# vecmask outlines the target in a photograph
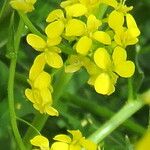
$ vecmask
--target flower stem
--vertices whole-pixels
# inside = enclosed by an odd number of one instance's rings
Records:
[[[25,146],[24,145],[18,129],[17,124],[15,111],[14,102],[14,83],[15,73],[17,58],[17,54],[19,47],[19,45],[21,37],[22,32],[24,29],[24,24],[22,20],[20,19],[19,25],[18,28],[16,35],[14,46],[14,50],[13,53],[15,53],[14,56],[11,57],[9,73],[8,88],[8,101],[9,107],[10,119],[11,125],[13,132],[14,135],[17,143],[20,150],[26,150]]]
[[[96,114],[94,115],[101,117],[108,118],[112,117],[115,113],[106,107],[104,106],[98,105],[97,103],[93,102],[93,100],[88,99],[84,99],[75,95],[68,93],[64,95],[63,98],[69,102],[71,102],[76,105],[86,110],[92,114]],[[123,124],[123,126],[132,131],[140,134],[143,134],[145,131],[144,127],[141,126],[137,123],[133,121],[135,120],[130,119],[126,120]]]
[[[126,120],[130,117],[136,112],[144,106],[146,100],[147,102],[147,99],[150,99],[150,91],[148,91],[143,94],[138,96],[138,98],[134,100],[129,102],[117,113],[108,121],[96,131],[89,137],[93,142],[98,143],[100,142],[113,131]]]
[[[26,14],[23,13],[18,11],[19,16],[21,17],[25,24],[29,29],[31,32],[43,38],[44,39],[46,39],[46,36],[39,31],[32,23],[29,19]]]

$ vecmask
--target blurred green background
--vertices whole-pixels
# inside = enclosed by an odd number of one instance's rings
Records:
[[[60,100],[58,108],[60,115],[59,117],[49,117],[41,133],[50,139],[55,135],[59,133],[66,133],[66,129],[80,129],[83,133],[84,136],[88,136],[107,120],[125,104],[128,93],[128,87],[127,80],[123,79],[119,79],[117,84],[115,93],[110,96],[103,96],[96,93],[93,88],[86,83],[88,76],[85,70],[81,70],[74,74],[72,79],[67,85]],[[134,6],[132,13],[136,20],[141,32],[139,43],[135,46],[130,46],[127,50],[131,58],[135,60],[137,67],[136,73],[132,79],[134,91],[140,93],[150,88],[150,0],[128,0],[126,4]],[[12,10],[9,5],[4,9],[4,13],[2,14],[3,8],[2,10],[3,5],[6,0],[1,0],[0,3],[0,150],[16,150],[16,145],[12,133],[9,121],[9,113],[7,101],[7,86],[9,66],[9,52],[7,49],[7,43],[9,35],[9,29],[10,17],[12,13]],[[26,42],[26,35],[29,31],[27,27],[22,36],[17,65],[15,83],[15,104],[17,116],[31,123],[34,116],[38,112],[33,109],[32,105],[25,97],[24,92],[25,88],[30,87],[27,83],[28,73],[34,59],[34,58],[38,53],[33,50]],[[139,139],[150,124],[150,110],[148,106],[145,106],[132,117],[129,122],[126,123],[118,128],[101,143],[102,147],[106,150],[131,150],[133,149],[132,145]],[[35,26],[39,29],[43,29],[46,25],[45,19],[50,11],[56,8],[59,8],[60,0],[38,0],[35,6],[36,7],[35,11],[29,14],[29,17]],[[18,122],[20,134],[23,136],[28,127],[27,125],[21,122]],[[15,11],[15,21],[14,30],[16,30],[19,17]],[[59,74],[56,78],[59,78]]]

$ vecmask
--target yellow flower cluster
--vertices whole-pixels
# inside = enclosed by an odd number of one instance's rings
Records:
[[[48,139],[41,135],[38,135],[34,137],[34,138],[30,140],[31,144],[40,148],[40,150],[61,150],[59,149],[64,150],[79,150],[83,149],[88,150],[95,150],[97,149],[97,145],[95,144],[91,141],[82,136],[81,132],[78,130],[68,130],[68,131],[72,136],[72,138],[70,138],[70,136],[63,134],[56,135],[53,139],[57,142],[54,142],[51,146],[50,148]]]
[[[90,76],[88,83],[94,86],[96,92],[105,95],[109,95],[115,91],[115,84],[119,76],[121,77],[128,78],[133,75],[135,70],[135,66],[133,62],[127,59],[127,53],[125,49],[129,45],[133,45],[137,43],[140,32],[133,17],[129,12],[134,7],[127,7],[125,4],[125,0],[118,2],[115,0],[105,0],[97,1],[79,0],[75,1],[67,0],[69,1],[62,2],[61,6],[65,7],[66,15],[72,17],[69,17],[69,21],[66,25],[66,29],[64,35],[67,40],[75,41],[73,48],[76,52],[76,54],[69,56],[68,60],[68,64],[65,68],[66,72],[74,72],[78,70],[82,67],[85,67]],[[108,17],[103,20],[98,19],[93,12],[87,13],[91,5],[92,9],[96,4],[100,4],[102,3],[106,4],[115,9],[111,13],[106,16]],[[84,20],[77,18],[81,15],[84,19]],[[75,20],[71,18],[76,17]],[[91,4],[93,1],[94,5]]]
[[[31,85],[31,89],[26,89],[25,92],[26,97],[33,103],[34,108],[40,111],[40,113],[46,113],[53,116],[58,116],[58,112],[52,107],[51,106],[53,102],[52,98],[51,93],[53,90],[52,86],[51,85],[51,75],[43,70],[46,64],[54,68],[61,68],[63,65],[63,61],[60,55],[58,54],[62,51],[56,46],[61,42],[61,38],[59,34],[57,34],[53,35],[54,32],[55,34],[55,25],[50,24],[46,27],[45,31],[47,38],[46,40],[37,35],[33,34],[28,34],[27,37],[27,41],[29,45],[33,47],[36,51],[41,52],[35,59],[33,64],[30,70],[29,77],[29,84]],[[52,33],[52,35],[54,36],[51,36],[51,31]]]
[[[31,89],[27,89],[25,93],[28,99],[33,103],[34,107],[42,113],[47,113],[51,115],[58,115],[58,113],[55,109],[51,107],[52,103],[52,99],[51,94],[52,90],[51,81],[51,75],[47,73],[43,70],[46,63],[51,67],[56,68],[61,68],[63,65],[63,61],[60,55],[61,51],[59,45],[62,40],[73,44],[72,55],[69,55],[65,66],[65,72],[70,73],[77,71],[82,67],[86,69],[89,75],[88,84],[93,85],[97,93],[109,95],[115,91],[115,85],[117,80],[119,76],[121,77],[128,78],[133,75],[135,70],[135,66],[133,62],[127,59],[127,53],[125,49],[129,45],[133,45],[137,43],[140,32],[133,17],[129,12],[133,7],[129,7],[125,5],[125,0],[120,0],[120,3],[116,0],[66,0],[60,3],[61,9],[56,9],[49,13],[46,19],[46,21],[48,24],[45,29],[46,38],[44,39],[37,35],[32,33],[27,35],[27,40],[28,44],[32,46],[35,50],[41,52],[37,57],[34,62],[31,68],[29,76],[29,82],[31,86]],[[16,9],[26,12],[33,10],[33,4],[37,1],[33,0],[11,0],[11,5]],[[108,13],[106,18],[102,20],[96,17],[94,10],[101,4],[105,4],[111,7],[112,11],[109,15]]]

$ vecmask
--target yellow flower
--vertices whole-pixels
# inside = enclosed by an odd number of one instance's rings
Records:
[[[150,146],[150,132],[148,131],[144,136],[136,145],[135,150],[149,150]]]
[[[111,6],[115,8],[115,10],[111,12],[109,16],[108,17],[108,24],[115,32],[115,36],[114,38],[116,43],[121,46],[125,48],[128,45],[132,45],[137,43],[138,41],[137,37],[140,35],[140,32],[132,15],[128,13],[134,7],[128,7],[124,4],[125,2],[125,0],[119,3],[115,0],[102,0],[102,2]],[[126,20],[126,22],[127,28],[123,27],[125,23],[125,18]]]
[[[110,35],[103,31],[98,31],[98,29],[102,24],[103,23],[94,16],[95,15],[90,15],[87,19],[86,31],[83,36],[79,39],[75,46],[76,48],[77,53],[84,55],[87,55],[90,50],[92,46],[93,40],[95,40],[101,43],[106,45],[110,45],[111,44],[111,40]]]
[[[33,146],[36,146],[40,148],[40,150],[50,150],[49,146],[49,142],[48,139],[41,135],[38,135],[36,136],[32,139],[30,141]]]
[[[62,67],[63,63],[63,61],[61,57],[58,53],[62,52],[61,51],[56,45],[58,45],[60,43],[61,39],[59,38],[53,39],[49,39],[48,37],[47,41],[44,40],[40,37],[34,34],[28,34],[27,36],[27,40],[28,44],[32,46],[35,50],[42,52],[42,54],[40,54],[40,57],[44,57],[43,58],[48,65],[55,68],[59,68]]]
[[[36,0],[11,0],[10,3],[10,4],[13,8],[17,10],[22,11],[25,13],[30,12],[34,10],[34,5],[36,2]]]
[[[96,77],[94,82],[93,84],[97,93],[109,95],[114,92],[115,88],[114,86],[119,74],[119,76],[127,78],[132,76],[134,72],[135,68],[134,63],[131,61],[125,60],[127,59],[127,55],[125,50],[119,46],[115,48],[112,55],[112,60],[110,55],[105,48],[100,48],[95,51],[94,56],[94,60],[96,64],[101,70],[100,74]]]
[[[40,150],[80,150],[84,149],[89,150],[95,150],[97,149],[97,145],[91,141],[86,139],[82,135],[82,133],[78,130],[68,130],[68,131],[72,136],[72,140],[69,135],[62,134],[56,135],[53,139],[57,142],[54,142],[51,146],[51,148],[49,148],[49,143],[48,139],[43,136],[39,135],[35,136],[34,138],[30,140],[31,144],[40,148]]]
[[[124,23],[124,15],[116,11],[113,11],[109,16],[108,23],[111,28],[115,31],[115,34],[114,39],[117,44],[125,48],[125,47],[129,45],[133,45],[137,43],[138,42],[138,38],[137,38],[140,34],[140,32],[132,15],[131,14],[127,14],[125,15],[127,24],[127,28],[123,27]],[[117,22],[116,20],[117,18]]]
[[[65,31],[65,36],[81,36],[85,31],[85,26],[84,22],[80,21],[79,19],[71,18],[66,18],[64,17],[64,13],[61,9],[57,9],[49,13],[48,17],[47,17],[46,21],[50,23],[46,28],[45,31],[47,35],[50,38],[48,39],[52,38],[56,38],[60,37],[61,34],[62,36],[64,29]]]
[[[28,83],[29,82],[31,86],[31,89],[27,88],[25,91],[25,94],[28,99],[33,103],[34,108],[40,111],[40,113],[46,113],[53,116],[58,116],[58,112],[52,107],[51,107],[53,100],[52,102],[52,97],[51,93],[52,91],[51,81],[51,77],[47,72],[43,71],[45,63],[45,62],[41,56],[42,55],[37,56],[30,70],[29,77]]]
[[[55,140],[58,142],[54,142],[51,147],[51,150],[61,150],[59,149],[64,150],[81,150],[85,148],[87,150],[95,150],[97,149],[97,145],[91,141],[86,139],[85,140],[85,136],[84,138],[79,130],[68,130],[68,131],[72,136],[72,140],[68,135],[62,134],[60,134],[54,137],[54,141]]]
[[[120,0],[120,2],[117,2],[117,0],[101,0],[101,3],[104,3],[112,7],[116,10],[121,13],[125,13],[124,14],[128,12],[134,8],[131,6],[129,7],[125,5],[125,1],[127,0]]]
[[[73,73],[79,70],[80,70],[81,67],[85,67],[88,73],[88,74],[93,75],[94,73],[94,76],[97,72],[98,68],[88,57],[81,55],[70,55],[68,59],[67,60],[67,65],[65,67],[65,72],[68,73]]]

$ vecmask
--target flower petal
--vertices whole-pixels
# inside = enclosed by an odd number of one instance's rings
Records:
[[[48,25],[45,30],[45,32],[49,38],[54,39],[60,36],[64,30],[64,23],[60,20],[53,22]]]
[[[108,18],[108,23],[111,28],[115,30],[118,30],[123,26],[124,22],[124,17],[123,13],[117,12],[119,11],[114,10],[113,13],[112,11]]]
[[[132,76],[134,74],[135,70],[135,66],[133,62],[131,61],[126,61],[122,62],[119,64],[115,66],[115,72],[122,77],[123,77],[127,78]]]
[[[119,62],[126,61],[127,55],[126,51],[124,51],[126,50],[118,46],[114,49],[112,57],[115,65],[117,65],[121,63]]]
[[[46,148],[45,149],[45,150],[49,150],[49,142],[47,138],[43,136],[39,135],[36,136],[32,139],[30,141],[32,145],[40,147],[42,149]]]
[[[84,15],[87,13],[87,8],[83,5],[78,3],[76,4],[75,4],[65,7],[66,12],[68,16],[77,17]]]
[[[48,47],[55,46],[59,44],[60,44],[60,43],[62,39],[60,36],[53,39],[49,38],[48,37],[47,43]]]
[[[50,90],[48,88],[44,88],[40,90],[40,96],[41,94],[42,101],[41,105],[43,106],[47,104],[52,105],[52,96]]]
[[[25,13],[30,12],[34,10],[34,7],[32,3],[28,3],[23,1],[13,0],[11,0],[10,3],[10,4],[14,9],[22,11]]]
[[[136,37],[140,35],[140,30],[139,30],[135,21],[132,15],[128,13],[127,15],[126,13],[127,26],[130,31],[130,34],[132,37]]]
[[[39,36],[34,34],[28,34],[27,36],[27,40],[28,44],[32,46],[32,47],[38,51],[43,51],[46,46],[46,42]]]
[[[43,89],[44,88],[48,88],[49,87],[51,82],[51,78],[50,74],[46,73],[48,72],[43,71],[38,75],[37,76],[37,77],[34,82],[34,88]]]
[[[84,31],[85,33],[86,27],[85,23],[77,19],[72,19],[70,20],[69,20],[66,26],[66,36],[79,36],[83,35]]]
[[[93,38],[98,41],[104,44],[109,45],[111,44],[111,39],[108,33],[107,33],[103,31],[97,31],[93,34]]]
[[[25,96],[33,103],[35,103],[32,91],[31,89],[27,88],[25,91]]]
[[[87,20],[87,29],[90,31],[94,31],[98,29],[98,27],[102,25],[102,22],[95,17],[94,15],[90,15]]]
[[[66,143],[71,143],[71,138],[68,136],[64,134],[60,134],[58,135],[57,135],[53,138],[54,140]]]
[[[55,68],[59,68],[63,66],[63,61],[61,57],[58,53],[49,51],[48,50],[45,54],[45,59],[48,65]]]
[[[76,49],[79,54],[81,54],[86,55],[90,49],[92,45],[92,40],[86,36],[84,36],[80,38],[76,45]]]
[[[45,107],[45,111],[44,109],[45,113],[46,113],[51,116],[58,116],[59,115],[58,111],[54,108],[48,105],[46,105]]]
[[[80,140],[78,139],[82,138],[82,133],[78,130],[67,130],[68,132],[72,134],[73,138],[73,142],[75,140]]]
[[[34,81],[39,74],[43,71],[45,64],[46,63],[45,60],[44,54],[39,54],[41,55],[38,55],[35,59],[33,64],[29,72],[29,80]]]
[[[100,48],[96,50],[94,54],[94,60],[97,66],[101,68],[102,69],[106,69],[106,70],[110,67],[111,63],[110,55],[109,54],[106,49],[102,48]]]
[[[112,90],[113,85],[109,76],[107,73],[102,73],[96,78],[94,86],[97,93],[99,93],[105,95],[109,95],[111,90]]]
[[[46,22],[52,22],[56,20],[63,19],[64,18],[64,14],[62,10],[60,9],[56,9],[54,10],[48,14],[48,17],[46,18]]]
[[[52,150],[61,150],[59,149],[64,150],[68,150],[69,149],[69,145],[66,143],[60,142],[56,142],[52,144],[51,149]]]

